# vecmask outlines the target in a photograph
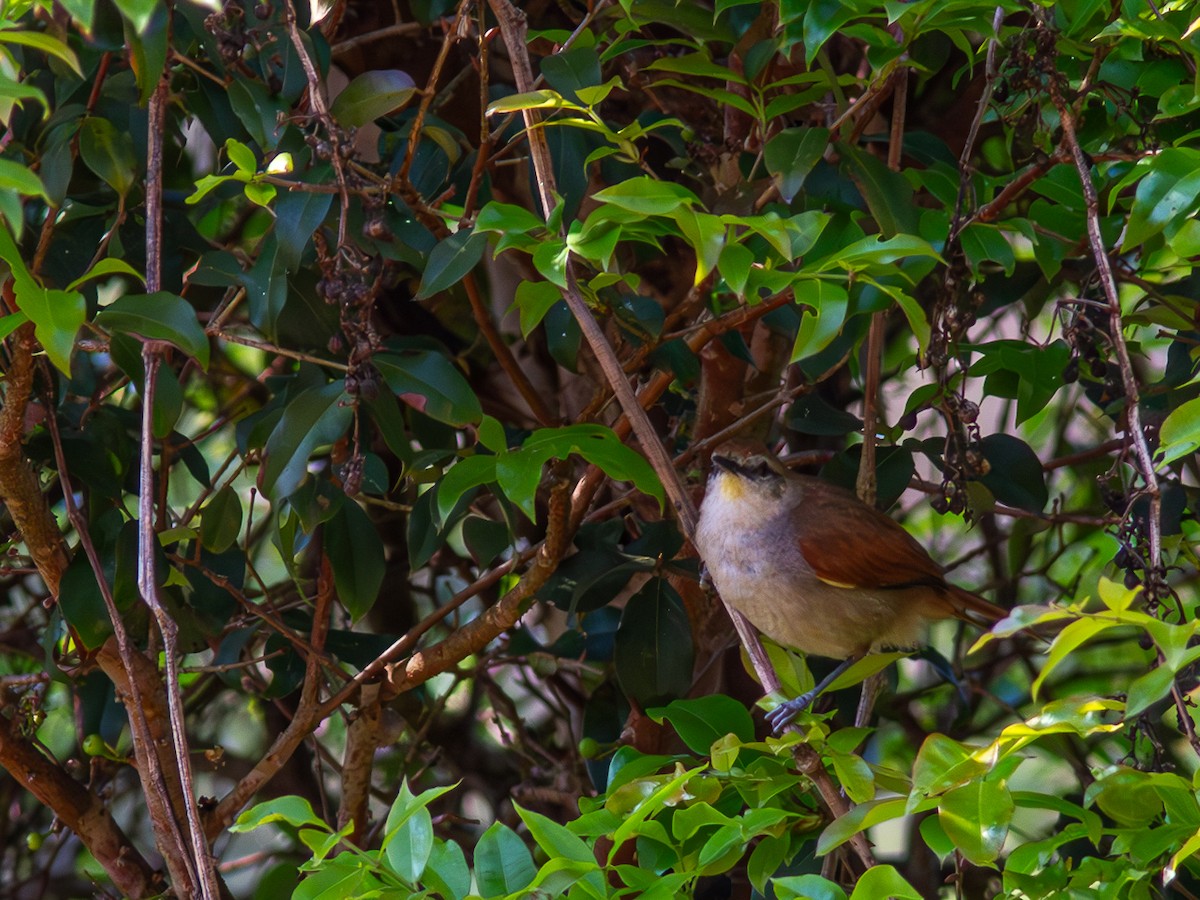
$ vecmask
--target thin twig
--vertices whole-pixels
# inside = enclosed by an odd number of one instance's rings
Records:
[[[216,900],[221,895],[218,878],[200,822],[195,796],[182,693],[179,681],[178,626],[161,601],[156,568],[158,545],[156,526],[154,452],[154,407],[158,373],[168,346],[162,342],[146,340],[141,347],[144,376],[140,444],[138,558],[138,582],[140,593],[152,612],[162,637],[165,666],[165,684],[171,723],[170,732],[182,792],[188,840],[191,844],[194,884],[187,889],[198,891],[203,900]],[[162,191],[163,138],[169,86],[166,77],[160,79],[149,106],[146,195],[146,291],[152,294],[161,289]]]

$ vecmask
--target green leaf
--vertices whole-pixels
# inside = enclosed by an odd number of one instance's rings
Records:
[[[530,92],[513,94],[492,102],[488,107],[488,115],[512,113],[529,109],[571,109],[582,110],[580,106],[564,98],[555,91],[546,89]]]
[[[562,299],[562,292],[558,286],[547,281],[534,281],[522,280],[517,287],[514,301],[519,313],[522,336],[527,338],[532,331],[539,325],[553,305]]]
[[[468,230],[460,230],[440,242],[430,253],[415,299],[422,300],[448,289],[463,279],[481,261],[486,242],[484,235]]]
[[[210,351],[208,338],[198,321],[193,307],[180,296],[167,292],[162,291],[146,295],[124,295],[98,312],[95,323],[112,334],[126,334],[144,340],[158,340],[170,342],[187,354],[195,358],[202,368],[207,369]]]
[[[84,77],[77,56],[73,50],[57,38],[48,33],[30,30],[0,30],[0,43],[24,45],[35,49],[49,56],[55,57],[68,66],[80,78]]]
[[[543,465],[550,459],[566,459],[573,453],[596,465],[614,480],[631,482],[639,490],[663,503],[662,486],[649,463],[639,454],[621,442],[609,428],[597,425],[583,424],[553,429],[539,429],[527,438],[521,449],[500,457],[497,463],[497,477],[503,492],[532,519],[536,516],[534,497]]]
[[[593,47],[576,46],[543,58],[540,65],[542,73],[550,86],[560,94],[573,101],[580,102],[578,90],[599,85],[602,77],[599,56]]]
[[[1000,502],[1031,511],[1040,512],[1049,500],[1049,494],[1042,465],[1035,452],[1022,440],[1014,436],[1001,433],[994,433],[984,437],[980,443],[980,448],[989,465],[989,470],[980,480]]]
[[[384,548],[377,529],[366,514],[356,503],[346,502],[328,524],[324,532],[325,548],[330,561],[339,598],[353,621],[358,621],[368,612],[377,600],[386,569]]]
[[[479,890],[485,897],[511,894],[522,890],[532,882],[537,873],[530,854],[524,843],[512,829],[500,822],[494,822],[483,834],[475,848],[475,874]]]
[[[1184,456],[1194,453],[1200,446],[1200,398],[1194,398],[1181,404],[1169,413],[1161,426],[1158,452],[1164,465]]]
[[[979,758],[976,748],[965,745],[943,735],[935,733],[927,737],[918,752],[913,768],[912,790],[907,805],[913,810],[925,798],[936,795],[963,784],[980,778],[991,770],[991,764]]]
[[[891,900],[923,900],[922,894],[910,885],[892,865],[876,865],[866,871],[856,883],[850,900],[876,900],[887,897]]]
[[[707,755],[715,742],[732,733],[742,742],[750,742],[755,738],[753,721],[745,706],[732,698],[721,694],[715,694],[697,698],[674,700],[665,707],[647,710],[647,714],[656,721],[668,720],[686,745],[695,753]]]
[[[1175,221],[1181,221],[1195,211],[1200,197],[1200,152],[1189,148],[1167,148],[1138,166],[1136,170],[1149,169],[1138,183],[1122,246],[1122,252],[1137,247]]]
[[[152,432],[155,438],[162,440],[172,433],[178,421],[183,409],[184,400],[182,388],[174,372],[164,366],[159,368],[154,391],[154,404],[152,412]]]
[[[1004,845],[1015,808],[1011,794],[1003,783],[981,778],[947,792],[940,800],[938,817],[946,833],[954,842],[958,850],[973,864],[984,866],[994,865]]]
[[[200,536],[201,544],[212,553],[220,554],[230,548],[238,538],[243,520],[243,511],[240,496],[231,486],[227,485],[215,492],[201,511]]]
[[[257,170],[257,160],[253,151],[245,144],[231,137],[226,139],[224,147],[229,159],[238,171],[247,175],[253,175]]]
[[[539,813],[525,809],[514,802],[514,808],[528,829],[535,842],[552,858],[561,858],[589,864],[593,866],[597,865],[594,852],[584,841],[565,826]]]
[[[236,833],[245,833],[270,823],[283,822],[293,827],[313,827],[329,832],[330,830],[324,821],[315,814],[309,801],[298,796],[284,796],[260,803],[242,813],[229,830]]]
[[[24,196],[39,197],[49,204],[50,200],[41,179],[27,167],[8,159],[0,159],[0,191],[12,191]]]
[[[787,128],[772,137],[764,146],[763,157],[767,170],[773,176],[781,197],[789,204],[800,191],[808,175],[822,157],[829,142],[830,132],[824,128]]]
[[[591,196],[594,201],[613,205],[626,210],[643,215],[671,215],[682,207],[694,207],[700,202],[694,193],[675,183],[660,181],[644,176],[626,179]]]
[[[339,123],[346,127],[360,127],[400,109],[408,103],[417,91],[414,80],[405,71],[394,70],[371,70],[356,76],[332,102],[330,112]]]
[[[877,157],[850,145],[839,144],[843,162],[862,195],[883,236],[889,238],[899,235],[912,235],[918,231],[919,221],[918,211],[913,201],[912,187],[902,174],[891,170]]]
[[[115,4],[120,11],[130,22],[139,33],[145,29],[159,4],[159,0],[114,0]]]
[[[694,657],[690,623],[681,598],[664,578],[653,578],[628,600],[622,613],[614,644],[614,662],[617,676],[623,691],[642,708],[662,704],[685,695],[691,686]]]
[[[845,288],[838,284],[823,280],[802,278],[796,281],[794,291],[796,302],[810,307],[803,314],[790,357],[791,363],[814,355],[825,349],[842,331],[849,305],[849,295]]]
[[[109,120],[89,115],[84,121],[79,134],[79,153],[87,167],[110,186],[123,198],[127,195],[135,180],[136,162],[131,134],[119,130]]]
[[[84,297],[77,291],[48,290],[31,281],[23,284],[18,280],[15,291],[18,304],[23,312],[35,323],[35,335],[52,363],[64,374],[70,374],[70,362],[76,336],[86,317],[86,303]]]
[[[144,276],[124,260],[108,257],[97,262],[88,272],[76,279],[67,286],[67,291],[74,291],[88,281],[114,275],[126,275],[136,279],[144,284],[145,280]]]
[[[405,350],[396,353],[388,352],[376,354],[372,361],[391,390],[406,404],[441,422],[458,427],[478,422],[482,414],[479,400],[462,374],[449,359],[440,353],[422,350]]]
[[[323,386],[305,390],[290,401],[265,444],[263,464],[259,476],[262,489],[276,502],[290,496],[306,477],[309,458],[318,446],[331,444],[344,435],[352,417],[352,407],[342,402],[345,396],[342,382],[334,382]]]
[[[333,200],[333,195],[302,190],[286,191],[274,205],[275,218],[274,233],[277,243],[277,263],[284,275],[294,275],[301,267],[304,253],[311,250],[310,239],[327,215]]]
[[[424,877],[425,884],[445,897],[455,900],[463,900],[471,891],[471,874],[462,849],[457,842],[435,839],[434,845],[427,861]]]
[[[824,855],[859,833],[875,825],[901,817],[906,813],[905,798],[889,798],[871,801],[854,807],[846,814],[835,820],[822,832],[817,844],[816,854]]]
[[[796,876],[785,876],[772,879],[771,884],[778,900],[846,900],[846,894],[840,886],[819,875],[808,874]]]

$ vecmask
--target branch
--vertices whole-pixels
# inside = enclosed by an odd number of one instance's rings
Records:
[[[177,890],[198,891],[203,900],[217,900],[221,893],[213,861],[201,827],[195,797],[182,694],[179,682],[178,627],[162,602],[156,569],[158,542],[156,528],[154,450],[154,407],[158,372],[169,345],[156,341],[144,341],[142,347],[144,377],[140,442],[138,557],[138,586],[143,599],[151,610],[163,640],[166,689],[174,763],[177,768],[186,828],[180,827],[180,838],[192,844],[187,886],[176,885]],[[146,230],[146,291],[151,294],[161,289],[160,276],[162,226],[162,167],[164,122],[169,87],[167,78],[162,76],[150,101],[147,132]]]
[[[19,731],[19,716],[8,716],[0,712],[0,766],[40,802],[52,810],[61,824],[76,835],[109,875],[120,892],[132,898],[141,898],[160,894],[163,885],[156,883],[155,872],[113,819],[105,804],[94,794],[72,778],[55,762],[36,750]],[[0,695],[0,710],[5,705],[5,698]]]

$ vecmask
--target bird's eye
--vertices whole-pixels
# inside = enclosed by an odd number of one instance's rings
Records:
[[[753,478],[760,480],[764,480],[768,478],[772,475],[772,471],[766,461],[759,456],[749,461],[746,469]]]

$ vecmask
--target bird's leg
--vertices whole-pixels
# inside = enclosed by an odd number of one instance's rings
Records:
[[[792,700],[783,703],[767,714],[767,720],[775,732],[780,732],[805,709],[832,683],[852,665],[862,658],[864,654],[859,653],[850,657],[840,663],[812,689]]]

